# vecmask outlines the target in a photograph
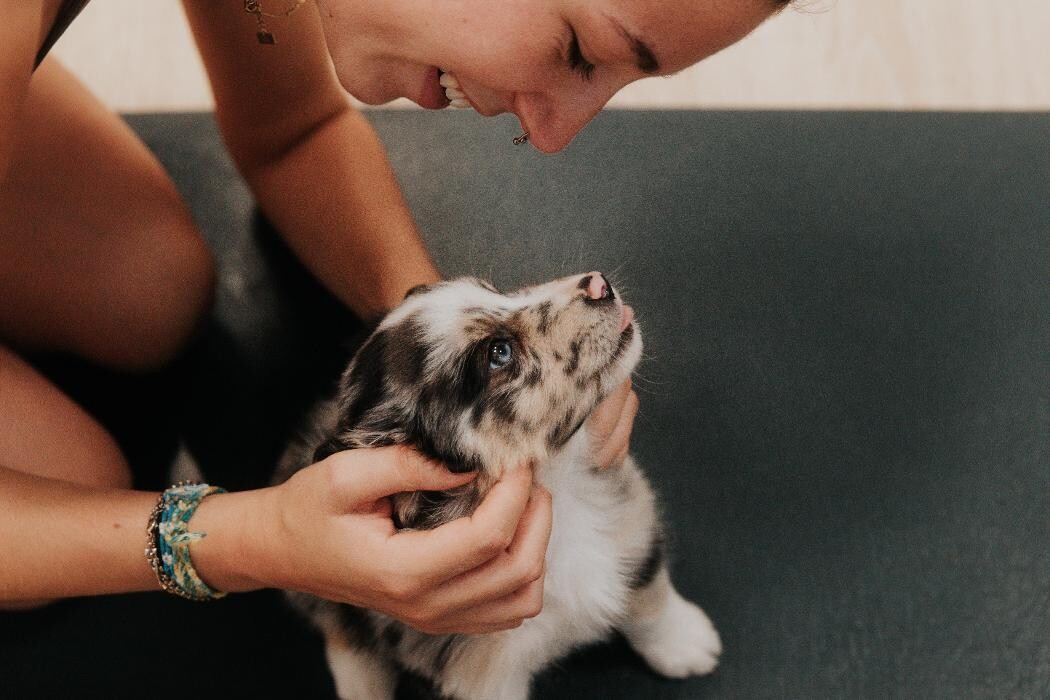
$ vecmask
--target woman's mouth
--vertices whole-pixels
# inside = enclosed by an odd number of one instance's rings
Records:
[[[441,109],[447,107],[449,103],[444,93],[444,87],[440,84],[441,72],[436,68],[429,68],[425,74],[421,92],[415,102],[420,106],[429,109]]]
[[[451,73],[445,70],[438,70],[440,77],[439,81],[445,92],[445,97],[448,101],[448,106],[458,109],[474,109],[476,112],[483,113],[475,102],[468,97],[466,92],[460,84],[459,79]]]
[[[445,96],[449,102],[448,106],[461,109],[475,107],[462,90],[459,81],[452,73],[439,70],[439,84],[443,88]]]

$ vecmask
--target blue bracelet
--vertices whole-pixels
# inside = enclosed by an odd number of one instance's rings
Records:
[[[149,533],[146,556],[163,590],[197,602],[223,598],[227,593],[214,590],[203,581],[193,566],[190,551],[190,544],[205,537],[206,533],[188,531],[188,524],[201,501],[212,494],[225,492],[223,488],[196,483],[179,483],[163,492],[152,515],[148,529]]]

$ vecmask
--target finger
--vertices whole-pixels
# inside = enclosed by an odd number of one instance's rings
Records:
[[[531,468],[520,466],[506,471],[491,489],[473,515],[455,520],[429,531],[399,532],[391,537],[391,552],[426,586],[433,586],[444,582],[457,575],[475,568],[497,556],[508,548],[530,497],[532,482]]]
[[[427,459],[412,449],[402,446],[393,446],[380,448],[354,450],[335,453],[324,461],[329,464],[332,484],[332,497],[339,512],[347,512],[396,493],[412,491],[432,491],[445,490],[461,486],[475,478],[475,472],[456,474],[450,472],[440,463]]]
[[[605,441],[599,448],[595,458],[595,464],[601,468],[605,468],[622,462],[618,455],[627,451],[634,422],[639,406],[639,402],[636,392],[630,391],[617,422]]]
[[[543,603],[543,578],[524,586],[500,599],[482,604],[466,610],[450,615],[435,623],[436,626],[451,632],[466,628],[510,629],[519,626],[523,620],[534,617],[541,612]]]
[[[589,417],[587,424],[588,431],[595,445],[602,445],[614,429],[618,421],[631,390],[631,383],[629,378],[620,385],[596,407]]]
[[[541,487],[534,487],[532,495],[519,523],[514,539],[507,551],[477,568],[460,575],[443,584],[436,592],[433,603],[438,609],[451,610],[463,610],[504,597],[543,577],[545,557],[552,526],[552,501],[549,492]]]

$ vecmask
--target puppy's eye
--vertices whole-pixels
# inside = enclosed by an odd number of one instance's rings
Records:
[[[496,340],[491,343],[489,350],[489,365],[490,369],[499,369],[504,367],[509,364],[512,358],[512,348],[510,342],[503,340]]]

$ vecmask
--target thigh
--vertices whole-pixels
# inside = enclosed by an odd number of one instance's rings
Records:
[[[121,450],[103,427],[56,387],[8,349],[0,345],[0,466],[43,476],[97,486],[130,488],[130,471]]]
[[[0,337],[21,347],[75,352],[107,365],[134,369],[154,366],[166,360],[186,338],[211,299],[212,263],[188,212],[163,169],[130,129],[92,96],[54,60],[48,59],[33,76],[19,120],[10,170],[0,188],[0,314]]]

